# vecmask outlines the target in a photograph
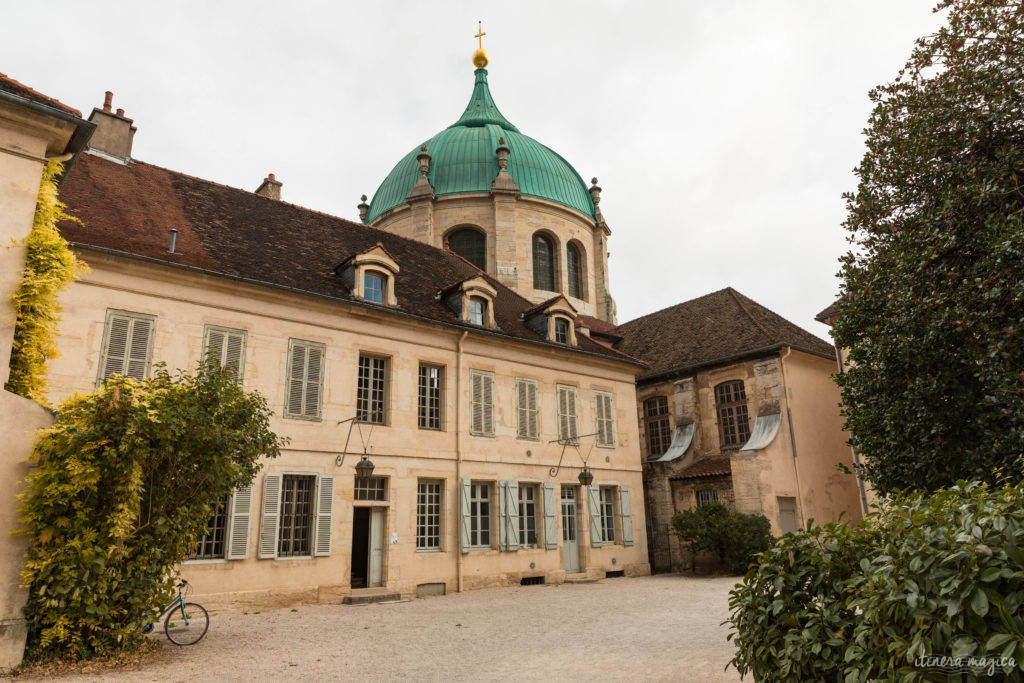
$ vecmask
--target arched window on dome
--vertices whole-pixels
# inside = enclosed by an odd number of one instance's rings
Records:
[[[583,256],[582,251],[578,245],[573,243],[568,243],[566,250],[567,275],[568,279],[568,292],[569,296],[579,299],[585,299],[585,290],[583,284],[584,277]]]
[[[446,239],[449,249],[462,257],[480,269],[486,272],[486,238],[484,234],[472,228],[460,228],[449,233]]]
[[[554,264],[554,249],[551,239],[542,234],[538,233],[533,236],[532,248],[533,256],[533,285],[534,289],[550,291],[557,291],[555,287]]]

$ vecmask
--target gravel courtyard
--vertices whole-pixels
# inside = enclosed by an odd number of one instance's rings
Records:
[[[723,670],[733,652],[720,623],[727,615],[727,594],[737,579],[662,575],[648,577],[608,579],[595,583],[500,588],[404,602],[358,606],[304,606],[264,611],[260,614],[213,614],[207,638],[195,646],[180,649],[164,640],[165,657],[144,669],[93,676],[76,675],[63,680],[199,681],[204,680],[390,680],[405,679],[451,681],[510,680],[739,681],[735,669]]]

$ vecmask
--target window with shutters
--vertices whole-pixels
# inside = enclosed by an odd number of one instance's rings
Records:
[[[742,380],[720,383],[715,388],[715,398],[721,444],[721,448],[740,447],[749,440],[750,432],[747,403],[744,384]]]
[[[696,493],[697,506],[700,507],[707,504],[718,502],[717,490],[711,489],[698,489]]]
[[[420,479],[417,488],[416,547],[418,551],[439,551],[441,547],[441,507],[442,481],[433,479]]]
[[[452,231],[447,235],[446,240],[449,250],[457,254],[468,261],[481,270],[486,271],[486,237],[482,232],[471,228],[463,228]]]
[[[578,245],[570,242],[567,246],[566,251],[566,258],[568,282],[568,294],[574,298],[581,299],[585,298],[583,283],[583,262],[582,251]]]
[[[554,247],[552,240],[543,234],[535,233],[532,241],[533,263],[533,285],[534,289],[550,291],[557,291],[555,286]]]
[[[539,440],[539,418],[538,395],[538,383],[534,379],[516,378],[517,426],[517,438],[528,440]]]
[[[602,542],[610,544],[615,542],[615,495],[616,487],[602,486],[599,490],[600,530]]]
[[[291,339],[289,345],[286,391],[286,400],[284,417],[290,418],[320,420],[321,416],[322,388],[323,383],[325,346],[320,343]]]
[[[538,487],[534,484],[524,484],[520,483],[518,489],[518,515],[520,548],[532,548],[537,546],[537,513]]]
[[[615,447],[615,436],[612,394],[604,391],[594,391],[595,411],[596,445],[600,447]]]
[[[287,475],[282,475],[280,498],[280,515],[277,557],[312,556],[312,544],[314,509],[314,495],[317,477],[313,475]]]
[[[418,425],[420,429],[442,430],[442,412],[443,368],[420,363],[418,379]]]
[[[226,540],[228,520],[228,507],[231,496],[225,496],[219,500],[213,514],[208,522],[206,534],[200,540],[188,555],[188,560],[203,560],[224,559],[226,555]]]
[[[230,368],[240,380],[243,375],[247,332],[243,330],[207,325],[204,332],[203,359],[221,368]]]
[[[469,540],[471,548],[480,549],[491,548],[491,527],[492,521],[491,484],[484,482],[472,482],[470,487],[469,506]]]
[[[557,385],[558,431],[558,438],[561,443],[578,444],[578,426],[577,393],[576,387],[564,385]]]
[[[470,404],[471,413],[470,420],[470,434],[478,436],[494,436],[495,432],[494,425],[494,414],[493,391],[494,377],[492,372],[477,370],[470,370],[470,387],[471,391]]]
[[[644,424],[647,438],[648,452],[648,458],[661,457],[669,447],[671,442],[671,429],[667,396],[656,396],[646,399],[643,403]]]
[[[152,359],[153,340],[156,316],[108,309],[106,319],[97,386],[104,380],[115,375],[123,375],[140,381],[148,377]]]
[[[372,424],[386,424],[386,409],[387,359],[368,355],[359,355],[358,368],[356,414],[357,421]]]

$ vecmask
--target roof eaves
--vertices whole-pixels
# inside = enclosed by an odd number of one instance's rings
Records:
[[[777,342],[770,345],[699,362],[681,366],[649,375],[642,375],[638,377],[638,383],[647,383],[672,377],[677,375],[693,373],[698,370],[737,361],[743,359],[766,354],[787,347],[824,358],[833,359],[832,355],[827,355],[799,344],[793,344],[785,342]]]

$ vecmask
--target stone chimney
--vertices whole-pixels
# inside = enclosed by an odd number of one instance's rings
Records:
[[[89,118],[97,126],[89,144],[89,150],[126,164],[131,157],[133,139],[137,129],[133,124],[133,120],[126,118],[123,109],[118,109],[112,113],[112,92],[106,91],[103,109],[94,108]]]
[[[269,173],[260,186],[255,191],[256,194],[276,200],[280,200],[282,183],[276,180],[274,173]]]

